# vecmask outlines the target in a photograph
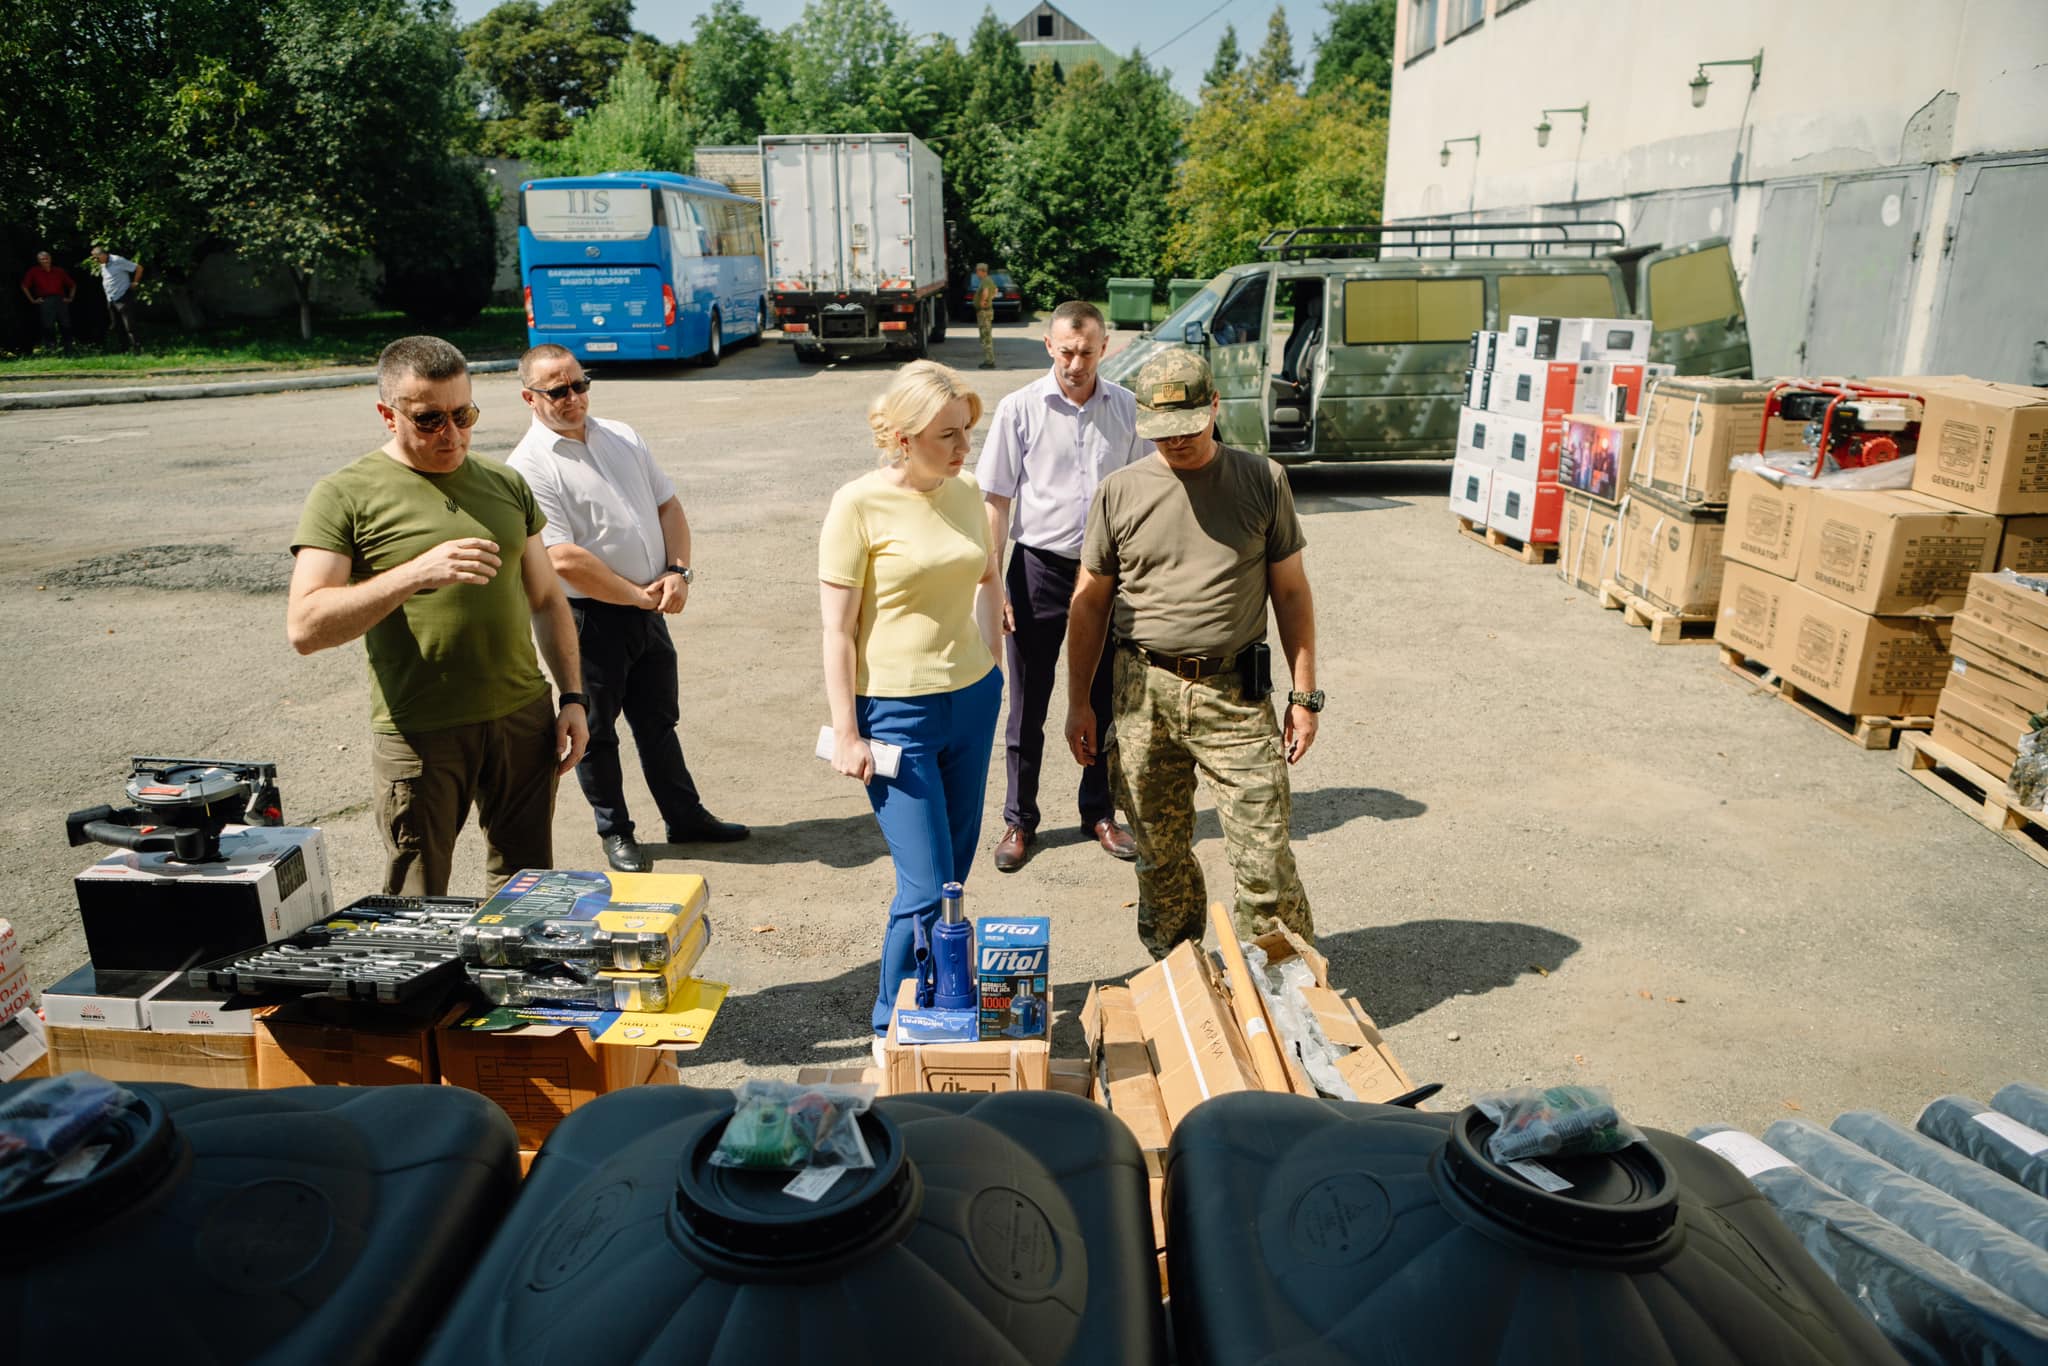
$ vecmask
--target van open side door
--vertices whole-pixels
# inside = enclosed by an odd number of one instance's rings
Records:
[[[1726,238],[1710,238],[1649,252],[1636,263],[1636,314],[1652,322],[1651,360],[1673,364],[1681,374],[1747,377],[1753,372],[1746,317]]]

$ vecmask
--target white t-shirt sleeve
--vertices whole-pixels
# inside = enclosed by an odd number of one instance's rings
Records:
[[[525,479],[547,522],[540,532],[544,547],[574,543],[560,484],[551,460],[532,452],[523,443],[508,459],[507,464]]]
[[[676,491],[672,480],[660,467],[649,446],[629,424],[608,419],[592,419],[601,422],[607,429],[630,447],[640,464],[655,506],[659,506],[675,496]]]

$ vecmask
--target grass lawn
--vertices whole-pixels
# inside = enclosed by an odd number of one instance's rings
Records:
[[[56,352],[0,353],[0,380],[39,377],[84,377],[188,371],[306,368],[335,365],[369,365],[389,341],[419,329],[401,313],[392,311],[315,319],[316,336],[309,340],[299,339],[296,317],[260,320],[185,333],[170,323],[153,319],[142,327],[143,353],[101,352],[97,343],[85,343],[69,358]],[[507,306],[489,308],[469,326],[442,334],[473,359],[514,358],[526,348],[524,310]]]

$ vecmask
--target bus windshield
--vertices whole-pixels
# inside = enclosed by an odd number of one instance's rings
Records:
[[[525,225],[537,241],[549,242],[626,241],[646,238],[654,225],[654,191],[643,187],[622,186],[618,187],[530,188],[524,192]]]

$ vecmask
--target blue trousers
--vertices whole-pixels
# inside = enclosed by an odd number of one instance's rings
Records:
[[[875,1034],[886,1034],[899,985],[915,973],[915,928],[920,921],[928,936],[939,915],[941,887],[948,881],[965,881],[979,842],[990,757],[1004,687],[1001,670],[993,667],[979,681],[952,692],[904,698],[856,697],[856,716],[862,736],[902,746],[903,755],[896,779],[874,776],[866,789],[892,857],[897,881],[882,948],[879,983],[871,1020]]]

